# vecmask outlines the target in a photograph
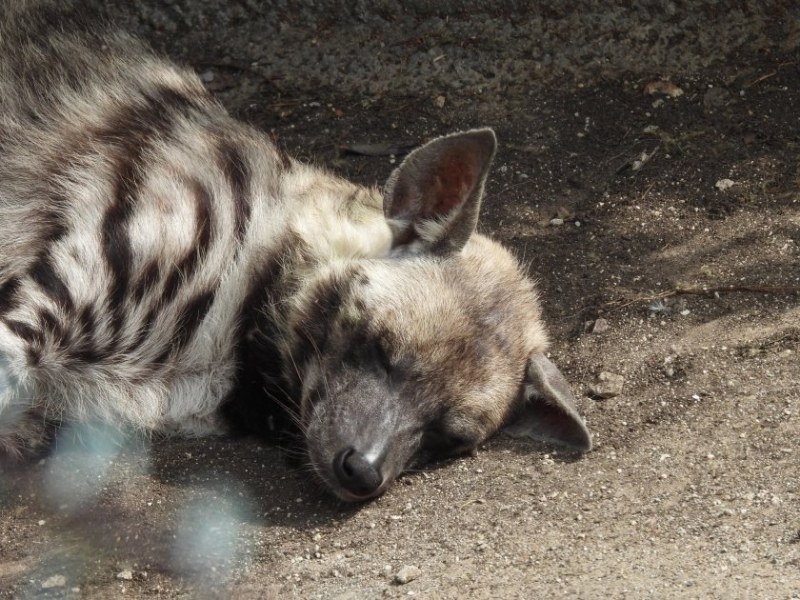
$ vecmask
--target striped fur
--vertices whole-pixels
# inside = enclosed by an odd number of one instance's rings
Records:
[[[0,451],[18,453],[44,444],[53,426],[71,422],[107,422],[124,429],[201,434],[225,432],[236,416],[263,421],[273,397],[301,430],[310,461],[318,477],[339,497],[353,501],[378,494],[409,464],[427,454],[469,449],[526,409],[534,395],[545,399],[540,406],[556,406],[559,424],[538,434],[588,449],[588,435],[568,396],[551,392],[530,371],[547,346],[535,291],[506,250],[473,232],[484,183],[494,150],[494,135],[486,130],[442,138],[413,153],[382,191],[360,187],[283,156],[264,134],[232,119],[193,74],[160,59],[141,43],[123,34],[75,34],[67,27],[52,28],[47,11],[25,12],[25,1],[0,19]]]

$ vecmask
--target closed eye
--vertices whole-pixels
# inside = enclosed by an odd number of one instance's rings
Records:
[[[434,464],[467,453],[477,445],[476,441],[470,438],[444,431],[441,427],[431,426],[422,434],[420,446],[412,462],[415,467],[421,467]]]
[[[467,450],[473,446],[472,442],[466,438],[458,435],[449,434],[435,429],[427,431],[423,436],[422,445],[422,451],[435,456],[450,456]]]

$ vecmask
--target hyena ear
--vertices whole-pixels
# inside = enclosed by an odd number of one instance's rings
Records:
[[[397,252],[445,254],[461,250],[475,229],[486,179],[496,148],[496,138],[492,129],[479,129],[438,138],[413,151],[393,173],[385,186],[384,213],[393,233],[393,251]]]
[[[585,452],[591,450],[592,444],[588,429],[575,408],[575,400],[567,382],[556,366],[542,354],[535,354],[529,359],[524,387],[522,405],[513,422],[506,426],[505,431],[516,438],[526,436],[567,446]]]

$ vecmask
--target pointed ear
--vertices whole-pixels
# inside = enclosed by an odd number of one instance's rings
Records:
[[[585,452],[591,450],[592,444],[588,429],[575,408],[575,400],[567,382],[556,366],[542,354],[536,354],[530,358],[523,388],[522,405],[512,422],[506,426],[505,431],[516,438],[526,436],[567,446]]]
[[[393,233],[393,253],[431,252],[435,254],[444,254],[461,250],[475,229],[486,178],[496,149],[496,138],[492,129],[479,129],[438,138],[412,152],[394,172],[386,183],[384,197],[384,213]]]

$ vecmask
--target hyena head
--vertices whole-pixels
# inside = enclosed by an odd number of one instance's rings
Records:
[[[551,440],[586,452],[592,446],[587,429],[575,409],[569,387],[557,368],[544,355],[547,343],[534,286],[505,249],[474,231],[486,176],[496,147],[492,130],[479,130],[440,138],[411,153],[390,179],[384,193],[384,213],[394,238],[389,256],[328,264],[302,296],[293,320],[290,361],[300,376],[300,418],[308,456],[316,474],[341,500],[358,501],[379,495],[406,467],[437,458],[470,451],[504,425],[511,433]]]

